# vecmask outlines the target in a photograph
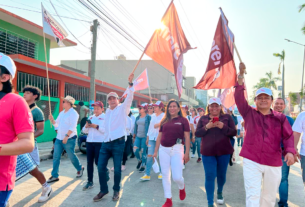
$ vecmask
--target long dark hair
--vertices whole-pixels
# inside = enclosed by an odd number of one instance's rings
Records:
[[[174,99],[173,99],[169,100],[169,101],[166,108],[165,114],[162,120],[161,121],[161,126],[162,126],[166,123],[171,120],[171,116],[169,112],[169,108],[170,104],[174,102],[175,104],[176,102],[176,104],[180,110],[178,113],[178,116],[183,117],[185,117],[185,114],[183,113],[180,105],[179,102]]]
[[[209,115],[210,114],[210,111],[209,111],[209,105],[207,105],[207,107],[206,107],[206,112],[205,115]],[[220,115],[224,115],[225,113],[224,113],[223,108],[221,107],[221,110],[220,110]],[[222,106],[220,105],[220,106]]]
[[[3,85],[3,87],[1,91],[5,93],[11,93],[13,90],[13,86],[10,80],[7,81],[2,83]],[[1,75],[6,74],[11,75],[9,71],[8,71],[6,67],[0,65],[0,76],[3,76]]]

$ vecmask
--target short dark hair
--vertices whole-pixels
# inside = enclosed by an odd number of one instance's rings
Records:
[[[278,99],[283,100],[283,101],[286,106],[286,103],[284,99],[280,97],[277,97],[276,100]]]
[[[83,106],[84,104],[85,103],[81,101],[77,104],[79,104],[79,106]]]
[[[7,81],[2,83],[3,85],[3,87],[1,91],[5,93],[11,93],[13,90],[13,86],[10,80]],[[4,74],[6,74],[11,75],[9,71],[8,71],[6,67],[0,65],[0,76]]]
[[[36,99],[35,100],[35,101],[39,101],[40,99],[40,97],[42,93],[42,91],[37,87],[29,85],[26,85],[23,89],[23,93],[27,92],[31,92],[33,95],[37,95]]]

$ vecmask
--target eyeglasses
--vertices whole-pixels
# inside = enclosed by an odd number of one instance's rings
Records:
[[[147,108],[150,109],[154,109],[151,107]]]
[[[260,101],[267,100],[271,100],[271,97],[257,97],[256,99]]]

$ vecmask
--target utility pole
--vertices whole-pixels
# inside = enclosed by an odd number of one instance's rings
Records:
[[[284,82],[285,75],[284,77],[285,71],[284,61],[283,59],[283,64],[282,79],[282,98],[284,101],[285,103],[285,80]]]
[[[91,105],[95,100],[95,74],[96,56],[97,38],[97,31],[99,24],[98,20],[96,18],[93,22],[93,25],[90,26],[90,31],[91,31],[93,35],[93,39],[91,49],[91,60],[90,77],[90,103],[90,107],[91,109]]]

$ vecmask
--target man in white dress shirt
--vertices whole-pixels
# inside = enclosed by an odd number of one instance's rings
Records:
[[[77,173],[76,177],[78,178],[82,177],[84,169],[75,153],[75,148],[77,136],[77,125],[79,114],[73,109],[75,100],[72,96],[66,96],[63,101],[63,106],[64,110],[59,114],[56,120],[54,120],[53,116],[49,114],[49,119],[55,128],[57,128],[57,135],[56,140],[54,146],[53,165],[53,169],[51,173],[52,176],[49,178],[48,183],[55,182],[59,181],[59,174],[58,174],[61,155],[64,149],[67,153],[69,158],[76,169]]]
[[[119,190],[120,192],[121,172],[121,165],[125,146],[126,126],[126,117],[129,113],[133,98],[134,90],[132,81],[135,74],[131,74],[128,79],[129,85],[126,92],[127,96],[125,100],[122,104],[119,104],[119,96],[114,92],[110,92],[107,96],[107,100],[109,107],[106,112],[105,119],[105,138],[100,151],[99,159],[98,164],[98,168],[100,187],[100,192],[92,199],[96,202],[101,200],[108,193],[107,176],[107,167],[108,161],[111,156],[113,157],[114,167],[114,172],[113,201],[117,201],[120,197]]]

